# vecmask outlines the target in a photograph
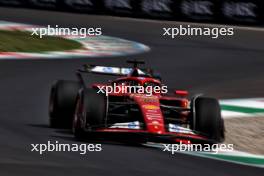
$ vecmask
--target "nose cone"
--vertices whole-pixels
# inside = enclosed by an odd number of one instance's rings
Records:
[[[135,95],[137,96],[133,96],[134,101],[138,103],[140,107],[142,113],[146,126],[147,130],[151,133],[161,134],[165,132],[164,120],[163,117],[160,107],[159,97],[157,96]]]

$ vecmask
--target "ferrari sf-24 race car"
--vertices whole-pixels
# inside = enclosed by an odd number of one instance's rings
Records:
[[[155,86],[163,86],[161,79],[152,69],[144,69],[138,68],[139,64],[144,64],[144,61],[133,60],[127,62],[134,65],[130,68],[113,67],[90,65],[84,65],[83,69],[78,69],[76,73],[79,81],[74,81],[58,80],[53,84],[51,89],[49,107],[50,123],[51,127],[61,128],[62,127],[68,127],[73,129],[73,133],[77,139],[91,136],[95,134],[99,135],[107,134],[112,136],[118,134],[125,139],[127,134],[130,136],[138,136],[135,138],[145,142],[166,142],[175,143],[179,142],[194,143],[218,143],[224,141],[224,122],[221,116],[220,107],[218,100],[213,98],[206,97],[199,95],[188,98],[188,91],[176,90],[173,93],[153,92],[150,96],[145,93],[118,92],[120,93],[113,92],[106,95],[104,91],[97,91],[103,87],[118,85],[134,85],[146,87]],[[85,82],[84,75],[91,74],[113,75],[121,77],[103,84],[93,84],[89,87]]]

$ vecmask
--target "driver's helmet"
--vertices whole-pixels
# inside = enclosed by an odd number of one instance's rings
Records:
[[[137,68],[135,68],[135,70],[134,68],[130,74],[130,76],[135,77],[139,77],[140,76]]]

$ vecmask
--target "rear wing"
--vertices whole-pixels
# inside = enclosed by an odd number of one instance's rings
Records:
[[[89,73],[100,74],[107,75],[122,76],[126,76],[130,74],[133,70],[133,68],[115,67],[101,66],[85,64],[84,66],[83,64],[83,69],[79,69],[78,71],[82,73]],[[148,74],[148,72],[142,69],[138,69],[138,73],[143,76],[149,75]]]

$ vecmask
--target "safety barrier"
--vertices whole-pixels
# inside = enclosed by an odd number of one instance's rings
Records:
[[[200,22],[229,23],[235,23],[262,24],[264,20],[264,1],[260,0],[0,0],[0,5],[19,6],[34,8],[43,8],[64,11],[72,11],[84,13],[109,14],[113,15],[137,17],[138,18],[153,18],[173,20],[179,20]]]

